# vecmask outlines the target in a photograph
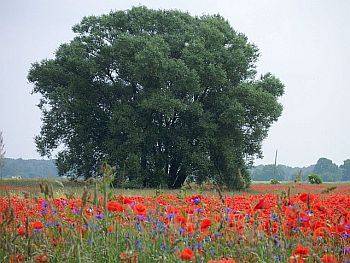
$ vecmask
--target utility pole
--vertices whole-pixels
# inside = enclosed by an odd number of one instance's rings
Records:
[[[277,165],[277,160],[278,150],[276,149],[275,157],[274,164],[274,179],[276,179]]]
[[[3,140],[2,131],[0,131],[0,180],[4,179],[3,178],[2,173],[2,167],[3,169],[5,158],[4,160],[5,154],[6,153],[4,147],[5,149],[5,146]]]

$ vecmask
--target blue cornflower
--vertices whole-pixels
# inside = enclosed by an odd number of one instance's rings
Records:
[[[308,219],[303,217],[299,217],[299,221],[302,223],[307,221]]]
[[[197,205],[201,202],[201,199],[198,197],[194,198],[190,201],[194,204]]]
[[[204,245],[201,243],[197,243],[199,244],[193,244],[192,247],[193,251],[195,249],[199,249],[203,247]]]
[[[298,232],[299,230],[299,228],[297,226],[293,226],[291,230],[294,232]]]
[[[40,209],[39,214],[43,215],[47,214],[47,210],[45,208],[44,210],[41,210]]]
[[[169,247],[164,245],[165,244],[161,244],[160,246],[160,250],[165,251],[169,252],[167,251],[169,251]]]
[[[173,219],[175,216],[175,214],[173,213],[169,214],[165,217],[168,219]]]
[[[54,226],[54,223],[52,222],[48,222],[46,223],[45,224],[45,228],[52,227]]]
[[[49,207],[49,203],[45,201],[43,201],[41,205],[41,206],[43,209],[47,209]]]
[[[308,210],[307,212],[306,210],[306,214],[309,216],[313,216],[314,213],[313,212]]]
[[[34,231],[33,229],[34,233],[38,235],[41,234],[42,230],[43,229],[34,229]]]
[[[211,240],[210,236],[206,236],[204,240],[207,242],[210,242]]]
[[[279,221],[279,217],[276,213],[272,212],[270,215],[271,220],[274,221]]]
[[[162,222],[157,220],[156,222],[155,220],[155,225],[158,227],[165,227],[165,224]]]
[[[80,212],[81,211],[77,208],[73,208],[72,210],[73,211],[71,212],[76,214]]]
[[[350,248],[346,248],[342,247],[338,249],[343,253],[348,254],[346,253],[350,253]]]
[[[141,245],[142,240],[141,239],[137,239],[139,240],[136,240],[134,244],[135,244],[135,246],[138,250],[142,250],[142,243]]]
[[[104,214],[100,213],[98,215],[97,213],[95,217],[97,218],[95,219],[102,220],[104,218]]]
[[[140,222],[137,222],[135,223],[137,228],[138,232],[141,232],[141,226]]]
[[[215,233],[214,236],[216,237],[220,237],[224,235],[221,233]]]
[[[233,210],[231,208],[225,207],[224,209],[223,207],[223,212],[226,213],[231,213]]]
[[[283,259],[283,256],[281,255],[277,255],[274,257],[276,258],[274,259],[279,261]]]
[[[131,239],[132,238],[132,234],[128,233],[124,235],[125,239]]]
[[[148,221],[148,217],[146,216],[140,215],[136,215],[135,218],[143,221]]]

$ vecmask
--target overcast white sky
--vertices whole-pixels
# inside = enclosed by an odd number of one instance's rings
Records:
[[[350,37],[349,33],[350,17],[350,1],[346,0],[257,0],[197,1],[179,0],[175,1],[159,0],[150,1],[62,0],[57,1],[37,0],[25,1],[24,0],[1,1],[0,11],[0,128],[3,132],[7,158],[41,158],[36,151],[33,137],[40,132],[41,121],[39,109],[35,106],[40,98],[30,94],[32,88],[26,78],[31,63],[55,56],[54,52],[61,43],[67,42],[73,38],[71,27],[81,20],[83,16],[103,14],[113,10],[124,10],[135,6],[144,5],[150,8],[163,9],[178,9],[189,12],[194,15],[209,14],[220,14],[226,18],[234,29],[247,35],[250,41],[257,45],[261,55],[258,65],[259,73],[271,72],[281,79],[285,86],[285,94],[281,100],[284,110],[278,122],[273,125],[263,147],[264,159],[255,162],[265,164],[274,162],[275,149],[278,149],[278,163],[294,166],[303,166],[316,163],[319,157],[327,157],[339,164],[350,157],[350,93],[348,77],[350,76]]]

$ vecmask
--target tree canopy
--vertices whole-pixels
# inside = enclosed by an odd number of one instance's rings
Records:
[[[152,10],[145,7],[135,7],[129,10],[112,12],[106,15],[86,17],[72,29],[77,36],[70,42],[59,47],[53,59],[47,59],[32,65],[27,79],[34,84],[33,92],[43,95],[40,104],[43,122],[40,135],[36,136],[36,144],[40,154],[50,156],[53,150],[59,149],[57,165],[60,175],[92,177],[98,175],[98,168],[103,159],[116,166],[120,182],[141,187],[165,185],[174,188],[180,187],[189,176],[199,183],[209,178],[233,188],[241,188],[247,186],[250,180],[246,168],[254,159],[262,156],[261,146],[270,126],[281,115],[282,107],[277,99],[284,93],[284,85],[270,73],[257,77],[255,66],[258,56],[258,48],[247,41],[247,37],[235,31],[225,19],[217,14],[195,17],[181,11]]]
[[[344,160],[342,165],[339,166],[341,167],[339,167],[342,171],[342,180],[345,181],[350,181],[350,159],[345,159],[347,160]]]
[[[340,181],[342,178],[342,170],[336,165],[338,164],[333,163],[332,160],[325,158],[319,158],[314,168],[313,172],[321,176],[322,180],[325,181],[331,181],[329,182]]]

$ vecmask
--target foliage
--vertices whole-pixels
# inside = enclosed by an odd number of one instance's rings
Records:
[[[280,182],[276,179],[271,179],[270,182],[270,184],[280,184]]]
[[[301,183],[302,181],[302,170],[300,169],[295,176],[294,182],[297,183]]]
[[[328,194],[333,191],[337,189],[337,187],[335,186],[330,186],[332,187],[328,187],[320,192],[323,194]]]
[[[345,181],[350,181],[350,159],[346,159],[348,160],[344,160],[343,164],[338,167],[341,169],[342,173],[342,180]]]
[[[5,153],[5,146],[3,140],[2,131],[0,131],[0,179],[4,178],[3,177],[3,170],[5,155],[6,151]]]
[[[325,158],[320,158],[317,162],[314,168],[313,172],[317,174],[321,177],[323,181],[327,181],[331,182],[338,181],[342,179],[342,172],[336,164],[332,162],[332,160]]]
[[[287,180],[284,167],[283,165],[278,165],[276,166],[272,164],[268,165],[262,165],[257,168],[252,170],[252,176],[253,180],[265,181],[269,181],[271,179],[275,179],[281,181]]]
[[[276,166],[272,164],[266,165],[260,165],[250,168],[249,171],[253,180],[256,181],[268,181],[273,178],[274,178],[280,181],[294,181],[296,182],[305,181],[309,180],[307,175],[314,172],[320,175],[322,180],[329,182],[350,181],[350,159],[344,160],[344,163],[341,165],[339,167],[330,160],[325,158],[320,158],[316,165],[310,165],[306,167],[292,167],[280,164]]]
[[[33,159],[27,160],[21,159],[4,158],[2,173],[3,177],[11,178],[12,176],[26,178],[44,178],[53,177],[57,176],[57,169],[55,165],[55,160],[37,160]]]
[[[88,178],[99,175],[98,168],[104,159],[114,166],[127,181],[143,187],[167,186],[173,188],[179,188],[188,176],[193,176],[199,184],[209,177],[219,184],[224,184],[231,188],[240,188],[248,186],[250,180],[247,168],[255,158],[261,157],[261,144],[270,126],[281,115],[282,107],[277,100],[284,93],[283,84],[270,73],[256,78],[255,64],[258,57],[258,50],[245,36],[233,30],[228,22],[219,15],[194,17],[180,11],[151,10],[144,7],[135,7],[130,10],[113,12],[107,15],[86,17],[72,29],[77,35],[71,42],[60,46],[54,58],[33,64],[28,76],[29,81],[34,84],[33,92],[41,94],[42,98],[39,106],[43,114],[43,124],[40,135],[36,137],[36,144],[40,154],[50,156],[53,150],[62,145],[63,150],[59,152],[57,163],[60,175]]]
[[[314,184],[322,184],[322,180],[320,176],[319,175],[315,173],[312,173],[308,175],[308,177],[309,183]]]

